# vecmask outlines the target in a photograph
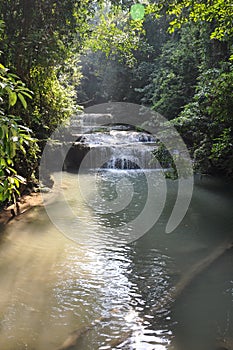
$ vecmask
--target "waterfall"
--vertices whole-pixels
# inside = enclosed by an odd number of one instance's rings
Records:
[[[151,168],[155,167],[152,151],[156,148],[156,141],[154,137],[146,131],[138,130],[135,126],[131,125],[114,123],[113,117],[109,114],[84,114],[71,120],[72,132],[72,136],[75,141],[68,153],[66,161],[68,167],[79,167],[83,158],[86,157],[85,162],[81,165],[86,168],[118,169],[119,170],[130,169]],[[82,154],[80,157],[80,151]]]

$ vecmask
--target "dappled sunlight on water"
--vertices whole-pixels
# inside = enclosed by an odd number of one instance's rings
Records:
[[[179,228],[172,235],[165,235],[164,229],[169,210],[169,203],[154,228],[138,240],[130,244],[115,244],[119,237],[112,236],[110,227],[103,224],[107,221],[111,223],[111,217],[101,217],[102,214],[86,206],[78,189],[74,190],[77,175],[64,173],[64,185],[63,190],[66,198],[72,205],[72,210],[79,215],[76,222],[70,222],[70,229],[76,241],[70,240],[64,235],[50,222],[46,213],[42,208],[32,210],[19,221],[15,221],[7,227],[6,233],[2,239],[0,254],[0,348],[4,350],[57,350],[72,331],[90,327],[78,340],[74,349],[91,350],[123,349],[150,350],[192,350],[192,348],[209,350],[208,344],[215,339],[219,329],[228,336],[232,331],[232,255],[227,254],[198,278],[194,284],[189,286],[184,294],[173,306],[169,305],[159,308],[160,302],[181,276],[193,263],[205,255],[223,239],[227,238],[231,226],[230,209],[231,197],[221,189],[214,194],[210,186],[198,185],[189,211]],[[50,206],[61,215],[65,215],[61,201],[57,200]],[[88,182],[92,180],[87,178],[87,196],[92,195]],[[205,209],[200,208],[201,203],[205,203]],[[175,202],[172,194],[170,203]],[[191,338],[194,346],[189,346]],[[143,196],[139,190],[138,196]],[[216,219],[217,208],[219,215]],[[70,212],[67,216],[68,224]]]
[[[47,348],[56,349],[72,330],[91,324],[95,320],[102,317],[106,318],[90,331],[85,344],[86,349],[97,349],[104,343],[103,348],[117,337],[127,334],[131,344],[137,344],[137,349],[143,349],[143,342],[150,343],[158,342],[158,336],[153,332],[144,333],[144,329],[150,319],[145,316],[145,320],[141,319],[139,315],[143,310],[146,303],[139,291],[137,285],[130,281],[131,264],[130,247],[114,248],[107,250],[100,250],[99,247],[79,245],[67,239],[57,232],[49,222],[45,225],[46,214],[41,209],[31,213],[26,218],[27,225],[23,219],[9,226],[9,233],[2,244],[0,256],[1,276],[0,286],[1,290],[0,300],[1,316],[1,342],[6,350],[14,348],[31,349],[43,349]],[[40,219],[42,221],[43,233],[41,230]],[[131,328],[133,333],[128,333]],[[35,217],[39,220],[34,222]]]

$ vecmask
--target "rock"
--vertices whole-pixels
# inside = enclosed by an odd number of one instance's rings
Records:
[[[51,189],[49,187],[43,186],[39,188],[39,191],[42,193],[50,193],[51,191]]]

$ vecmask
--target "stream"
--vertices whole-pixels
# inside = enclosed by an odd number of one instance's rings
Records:
[[[177,189],[177,181],[167,180],[168,193],[165,207],[159,219],[147,233],[134,241],[126,244],[119,244],[119,237],[113,235],[112,228],[121,225],[125,218],[124,213],[117,216],[96,211],[87,204],[80,188],[77,184],[77,172],[62,172],[63,200],[58,195],[49,205],[50,212],[54,210],[65,221],[69,228],[70,235],[64,234],[51,222],[44,208],[35,208],[8,226],[1,238],[0,255],[0,350],[55,350],[59,348],[70,333],[85,326],[93,325],[79,340],[72,349],[91,350],[104,350],[116,348],[113,342],[120,337],[126,341],[117,345],[117,349],[156,350],[172,349],[177,350],[209,350],[216,349],[215,342],[217,338],[233,337],[233,302],[232,251],[227,252],[192,281],[181,296],[173,303],[155,313],[153,309],[186,271],[195,263],[207,255],[220,243],[233,235],[233,206],[232,187],[218,179],[208,178],[196,179],[191,204],[185,217],[176,230],[169,234],[165,234],[165,227],[176,197]],[[136,170],[126,170],[110,169],[102,171],[99,186],[108,200],[115,196],[114,188],[123,175],[128,177],[137,190],[129,210],[131,217],[137,216],[145,202],[145,184],[140,178],[141,174]],[[96,171],[80,175],[82,183],[89,195],[91,182],[96,176]],[[65,197],[78,221],[72,220],[67,213],[63,211]],[[153,176],[155,169],[147,170]]]

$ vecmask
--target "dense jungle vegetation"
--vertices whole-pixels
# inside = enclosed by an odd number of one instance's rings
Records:
[[[180,0],[142,1],[145,12],[144,17],[132,18],[130,11],[134,1],[70,0],[57,1],[53,0],[0,0],[0,165],[0,202],[15,201],[24,185],[34,181],[38,176],[38,165],[46,140],[59,124],[67,120],[82,107],[110,101],[122,101],[143,104],[159,112],[172,122],[181,134],[189,148],[197,171],[233,177],[233,21],[233,8],[231,0]]]

